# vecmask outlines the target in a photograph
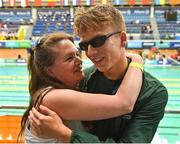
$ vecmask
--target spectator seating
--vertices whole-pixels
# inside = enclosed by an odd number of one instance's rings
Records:
[[[174,8],[173,11],[179,11],[177,16],[177,20],[173,21],[168,21],[165,16],[165,14],[168,9],[169,8],[163,8],[157,7],[159,8],[155,8],[155,16],[157,23],[158,29],[160,34],[160,38],[163,39],[169,40],[170,39],[176,39],[176,34],[179,33],[180,33],[180,9],[178,9]]]
[[[35,36],[41,36],[47,33],[51,33],[57,31],[66,31],[68,33],[72,34],[73,32],[73,18],[74,17],[70,16],[70,11],[69,9],[59,10],[50,10],[44,9],[46,10],[38,10],[37,13],[37,19],[33,29],[32,35]]]
[[[120,11],[122,11],[123,15],[125,19],[127,31],[127,34],[132,35],[139,35],[139,38],[144,39],[153,39],[153,35],[151,34],[141,35],[142,31],[142,28],[147,26],[151,24],[150,21],[150,8],[131,8],[127,7],[129,8],[121,8]]]

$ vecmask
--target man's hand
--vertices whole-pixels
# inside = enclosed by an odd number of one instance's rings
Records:
[[[64,125],[60,117],[53,111],[44,106],[40,105],[39,110],[38,112],[34,107],[30,112],[30,114],[28,118],[30,123],[31,128],[36,131],[36,132],[40,137],[53,138],[59,139],[62,142],[70,142],[70,139],[72,131],[67,127]]]

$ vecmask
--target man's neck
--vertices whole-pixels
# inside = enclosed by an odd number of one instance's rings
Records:
[[[118,63],[114,64],[114,65],[109,71],[104,73],[104,74],[108,79],[113,80],[123,79],[124,76],[128,68],[128,61],[126,57],[124,56],[123,58],[116,62]]]

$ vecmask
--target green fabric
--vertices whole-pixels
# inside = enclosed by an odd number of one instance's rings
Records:
[[[132,142],[133,143],[150,143],[155,133],[157,128],[160,121],[163,117],[166,104],[167,103],[168,95],[166,88],[155,78],[148,73],[144,71],[143,80],[143,84],[139,96],[132,113],[122,116],[110,119],[92,122],[92,125],[94,125],[95,130],[91,132],[92,134],[85,132],[78,132],[80,131],[73,132],[72,138],[72,142],[81,142],[98,143],[103,141],[107,143],[116,142],[120,143],[124,142],[128,143]],[[82,91],[92,92],[95,91],[95,94],[98,90],[101,92],[108,93],[112,92],[117,89],[117,81],[113,81],[109,80],[102,75],[103,74],[99,72],[94,68],[96,67],[92,67],[85,70],[85,79],[81,82],[80,86]],[[108,92],[107,86],[110,90]]]
[[[88,81],[91,77],[96,71],[96,69],[94,65],[90,67],[89,67],[84,70],[85,78],[81,81],[79,86],[80,90],[86,92],[87,90],[87,85]]]
[[[71,143],[82,143],[80,142],[87,143],[99,143],[100,142],[98,138],[98,137],[86,132],[82,132],[73,130],[72,132],[71,139]]]
[[[99,140],[97,136],[91,134],[86,132],[77,131],[73,130],[72,132],[71,139],[71,143],[101,143],[103,142]],[[109,138],[107,138],[106,143],[114,143],[113,139]]]

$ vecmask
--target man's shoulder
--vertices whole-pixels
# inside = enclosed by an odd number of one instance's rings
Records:
[[[156,78],[149,73],[145,71],[143,77],[143,87],[145,85],[147,87],[155,87],[153,88],[157,87],[155,88],[160,87],[165,88],[165,86]]]
[[[164,98],[168,96],[167,95],[163,95],[160,93],[164,92],[167,93],[167,90],[165,86],[156,78],[147,72],[144,72],[143,78],[143,82],[140,95],[140,99],[151,98],[155,97],[158,98],[156,97],[161,98],[159,97],[163,98],[164,96]]]

